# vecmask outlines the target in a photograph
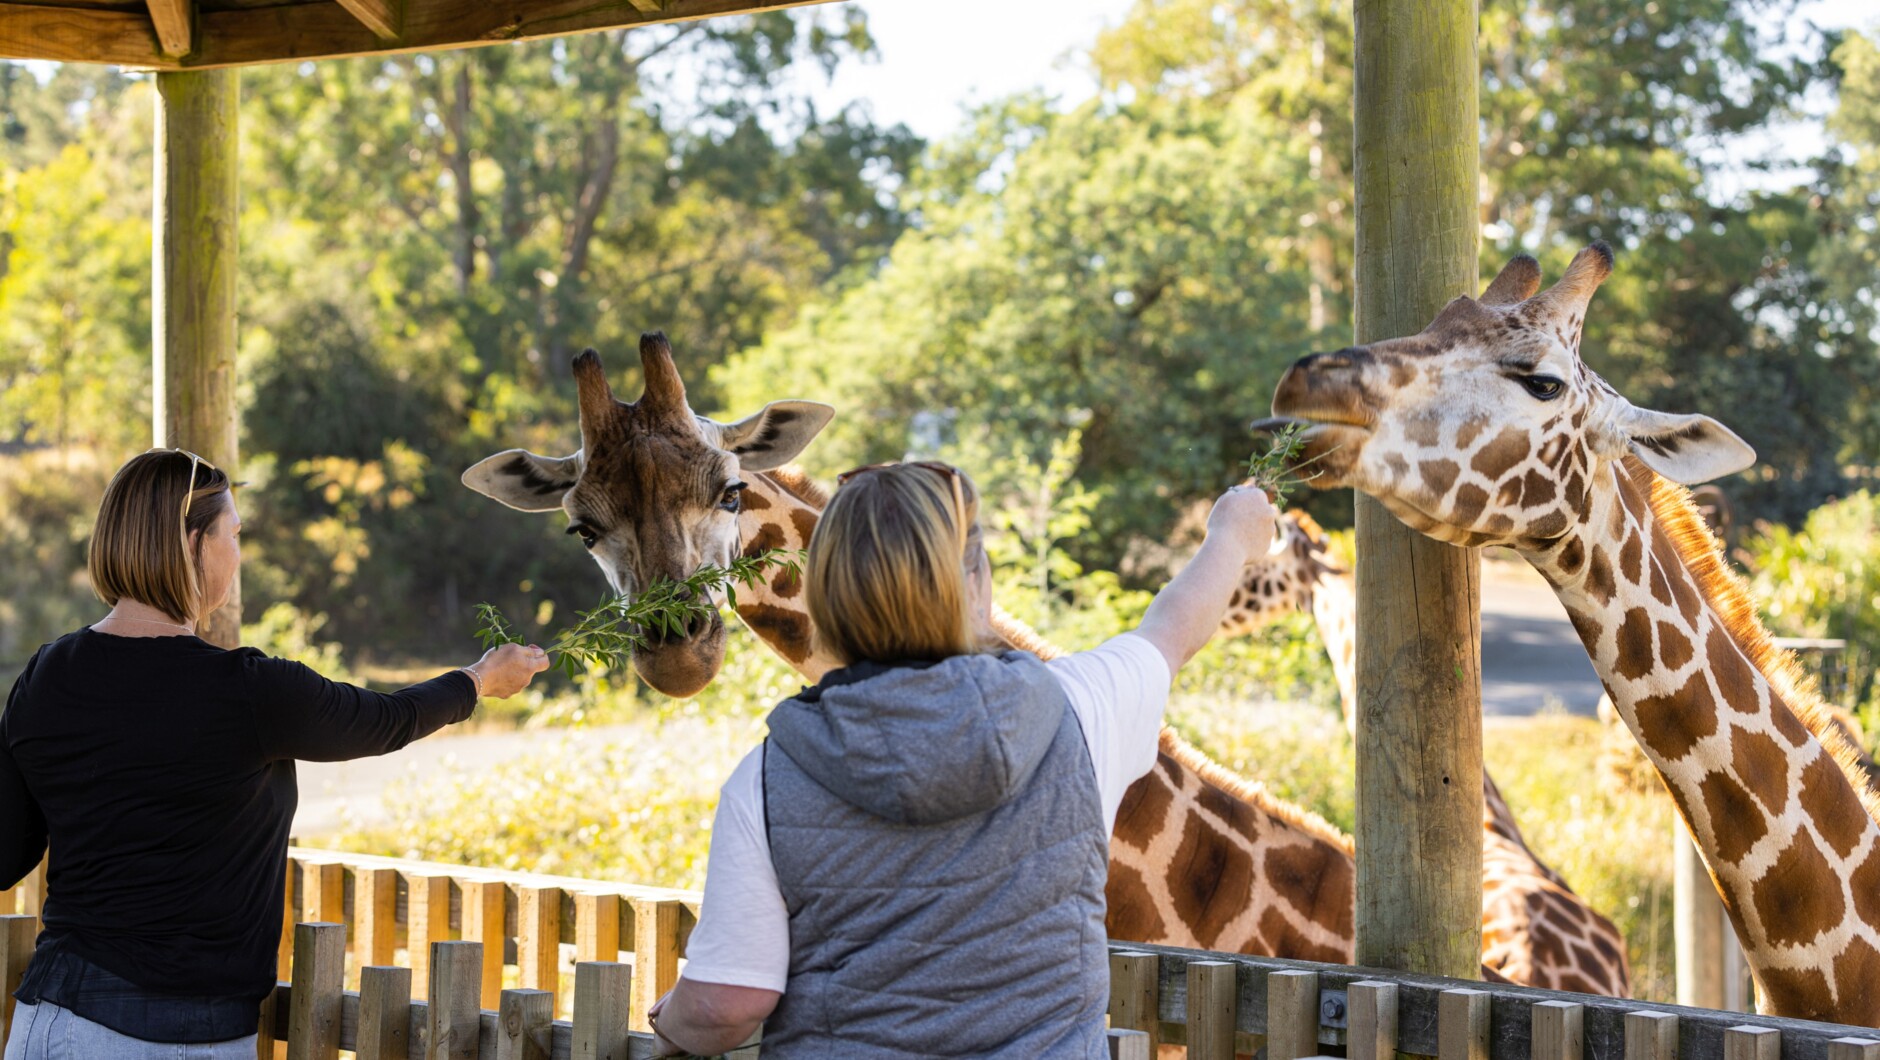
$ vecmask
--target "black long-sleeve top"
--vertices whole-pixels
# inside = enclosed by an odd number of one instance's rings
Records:
[[[294,760],[338,761],[384,754],[471,715],[476,701],[472,679],[458,670],[389,695],[326,680],[304,665],[268,657],[256,649],[223,650],[194,637],[126,638],[84,629],[40,648],[15,684],[0,719],[0,889],[15,884],[52,849],[40,951],[51,941],[145,990],[203,997],[264,997],[274,982],[289,829],[298,802]]]

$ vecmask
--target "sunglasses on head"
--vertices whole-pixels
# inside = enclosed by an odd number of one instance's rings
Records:
[[[947,480],[950,486],[957,516],[963,524],[968,514],[961,483],[962,473],[952,465],[936,461],[906,461],[902,462],[885,462],[856,468],[839,474],[836,478],[838,489],[860,475],[886,468],[901,467],[916,467],[938,474]]]
[[[197,454],[180,448],[155,447],[146,451],[146,455],[153,453],[172,453],[189,457],[191,461],[190,477],[181,516],[186,520],[192,504],[198,466],[206,467],[213,472],[219,470],[216,466]]]

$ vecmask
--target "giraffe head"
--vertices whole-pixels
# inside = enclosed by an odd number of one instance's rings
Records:
[[[741,473],[774,470],[797,456],[834,415],[831,406],[805,401],[777,401],[743,420],[723,424],[692,413],[665,335],[653,332],[640,338],[644,391],[638,402],[624,403],[615,400],[596,351],[588,349],[572,362],[579,395],[581,450],[558,459],[511,448],[469,467],[461,480],[472,489],[524,512],[564,511],[570,521],[566,532],[586,547],[616,592],[630,594],[661,579],[683,580],[707,565],[724,565],[740,554]],[[725,627],[715,610],[678,636],[654,636],[634,657],[635,669],[650,685],[669,695],[690,696],[711,683],[724,659]]]
[[[1599,468],[1631,454],[1668,479],[1689,484],[1741,470],[1755,461],[1753,449],[1708,416],[1671,414],[1639,408],[1624,399],[1580,360],[1579,346],[1587,303],[1613,266],[1610,248],[1597,242],[1580,252],[1554,287],[1539,292],[1540,266],[1527,255],[1512,259],[1479,299],[1457,297],[1419,334],[1302,358],[1289,368],[1277,388],[1268,427],[1289,421],[1309,424],[1302,461],[1311,460],[1320,488],[1350,486],[1376,497],[1411,527],[1453,544],[1541,547],[1564,536],[1587,512],[1585,501]]]

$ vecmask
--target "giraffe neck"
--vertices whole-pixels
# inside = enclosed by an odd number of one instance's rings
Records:
[[[1166,728],[1160,734],[1156,766],[1127,792],[1112,833],[1107,922],[1111,936],[1135,941],[1348,964],[1354,951],[1355,870],[1349,839],[1315,815],[1229,774]],[[799,579],[781,573],[738,593],[737,613],[766,644],[808,682],[818,681],[837,661],[817,651]],[[806,548],[824,504],[819,492],[786,473],[750,475],[740,522],[746,555],[773,548]],[[1010,645],[1050,660],[1064,652],[995,605],[993,627]]]
[[[1777,1015],[1880,1026],[1880,828],[1836,757],[1808,725],[1816,711],[1776,668],[1756,664],[1765,653],[1747,598],[1734,588],[1683,494],[1629,459],[1604,469],[1580,527],[1546,549],[1523,553],[1556,589],[1626,724],[1666,783],[1709,866],[1758,982],[1763,1009]]]

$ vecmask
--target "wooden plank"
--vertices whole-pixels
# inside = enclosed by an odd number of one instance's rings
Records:
[[[42,858],[39,863],[16,887],[20,896],[19,914],[43,918],[48,885],[49,855]]]
[[[1159,957],[1153,954],[1135,951],[1112,951],[1110,955],[1111,994],[1108,1012],[1112,1028],[1141,1031],[1148,1035],[1151,1053],[1159,1049]]]
[[[558,992],[561,930],[562,892],[556,888],[531,888],[518,888],[519,906],[517,940],[520,981],[523,988],[545,991],[552,997]]]
[[[195,6],[192,0],[146,0],[151,19],[161,50],[167,57],[178,58],[188,55],[193,50],[193,25]]]
[[[345,926],[339,923],[303,923],[297,925],[288,1028],[287,1060],[337,1060],[340,1040],[341,1008],[345,970]]]
[[[624,964],[616,962],[586,962],[577,965],[571,1055],[574,1060],[626,1060],[631,1014],[633,970]]]
[[[286,863],[280,905],[282,922],[280,938],[277,947],[277,981],[284,982],[291,980],[291,961],[295,922],[293,882],[296,870],[295,864],[291,859]]]
[[[13,992],[18,988],[33,952],[40,923],[36,916],[9,914],[0,917],[0,989],[0,1044],[7,1041],[16,1004]]]
[[[344,888],[345,867],[337,863],[303,864],[302,879],[303,904],[301,915],[307,921],[346,924],[346,912]]]
[[[1186,1021],[1186,1055],[1193,1060],[1234,1060],[1238,991],[1236,966],[1229,961],[1194,961],[1187,966]]]
[[[407,895],[407,948],[414,979],[414,995],[420,1000],[429,998],[430,966],[433,943],[450,940],[450,892],[451,882],[448,876],[406,871]]]
[[[676,983],[681,953],[679,935],[681,904],[671,900],[656,901],[636,898],[630,900],[634,924],[633,953],[632,1029],[643,1032],[652,1030],[646,1014],[657,1000]]]
[[[358,1028],[354,1040],[357,1060],[408,1060],[412,975],[408,968],[369,966],[361,968],[360,979]]]
[[[1267,975],[1267,1024],[1269,1060],[1300,1060],[1318,1055],[1319,997],[1319,977],[1315,971],[1276,971]]]
[[[1348,1007],[1348,1037],[1347,1048],[1349,1060],[1394,1060],[1397,1050],[1398,1024],[1398,986],[1393,983],[1377,981],[1361,981],[1347,987]]]
[[[1880,1060],[1880,1041],[1869,1039],[1849,1037],[1832,1040],[1828,1045],[1826,1060]]]
[[[285,1054],[285,1025],[280,1013],[289,1005],[291,985],[285,980],[277,981],[274,993],[262,1003],[259,1014],[256,1038],[256,1060],[275,1060]]]
[[[500,881],[464,880],[459,882],[462,895],[462,939],[482,943],[482,966],[479,1006],[493,1006],[497,1003],[502,986],[505,935],[504,920],[507,885]]]
[[[643,11],[631,0],[407,0],[400,36],[387,40],[339,4],[319,2],[201,10],[198,19],[195,52],[184,60],[164,55],[146,12],[111,11],[28,4],[0,6],[0,58],[56,60],[115,64],[148,70],[203,69],[270,63],[483,46],[547,37],[805,6],[827,0],[668,0],[656,12]]]
[[[394,41],[400,36],[404,12],[403,0],[338,0],[341,6],[379,38],[386,41]]]
[[[479,998],[483,980],[484,947],[481,943],[440,941],[432,944],[431,953],[424,1060],[478,1060],[481,1027]]]
[[[1677,1004],[1719,1010],[1725,1008],[1723,935],[1728,929],[1722,900],[1683,819],[1679,818],[1672,823],[1674,894],[1674,938]]]
[[[1149,1035],[1140,1031],[1117,1029],[1112,1029],[1107,1032],[1106,1038],[1110,1060],[1149,1060],[1155,1054]]]
[[[1450,989],[1440,993],[1438,1007],[1438,1057],[1442,1060],[1489,1060],[1491,994],[1485,991],[1466,989]]]
[[[620,899],[618,895],[601,893],[576,893],[574,897],[576,962],[600,961],[617,962],[620,954]]]
[[[1626,1013],[1624,1019],[1624,1060],[1678,1060],[1678,1018],[1675,1014],[1659,1011],[1639,1011]]]
[[[551,992],[533,989],[503,990],[499,1003],[496,1060],[548,1060],[551,1046],[551,1027],[555,1014],[555,995]]]
[[[1584,1060],[1584,1007],[1580,1004],[1562,1001],[1545,1001],[1530,1007],[1532,1045],[1531,1060]]]
[[[357,966],[389,965],[393,962],[397,943],[396,905],[399,875],[394,869],[355,869],[354,876],[354,913],[353,926],[355,958]]]
[[[1724,1034],[1724,1060],[1780,1060],[1782,1036],[1780,1031],[1770,1027],[1750,1026],[1738,1026],[1726,1030]]]
[[[1357,494],[1356,964],[1465,978],[1480,974],[1482,891],[1482,723],[1480,679],[1480,574],[1478,553],[1438,542],[1406,527],[1375,499]],[[1476,0],[1354,0],[1355,332],[1359,343],[1418,333],[1453,297],[1478,293],[1478,14]]]

